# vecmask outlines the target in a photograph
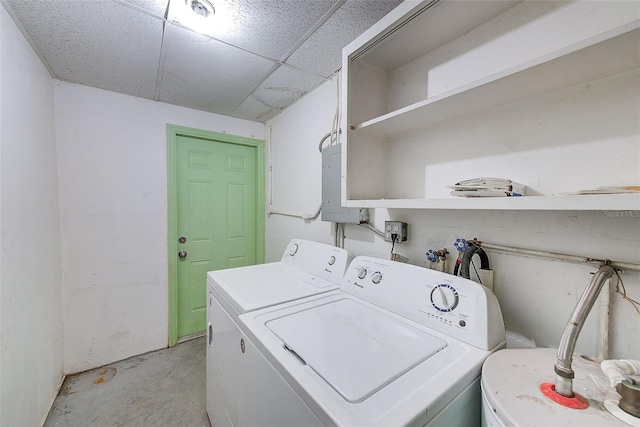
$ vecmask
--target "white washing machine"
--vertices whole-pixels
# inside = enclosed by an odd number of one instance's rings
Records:
[[[482,426],[496,427],[513,426],[523,427],[528,426],[596,427],[611,426],[628,427],[640,424],[640,420],[618,408],[617,403],[620,397],[609,386],[608,380],[601,370],[599,361],[575,353],[572,362],[572,368],[575,373],[573,390],[584,398],[590,404],[586,409],[573,409],[551,401],[539,390],[542,383],[553,383],[555,379],[554,366],[557,361],[557,350],[545,348],[533,349],[509,349],[497,352],[489,357],[485,362],[482,373],[482,395],[483,399],[482,414]]]
[[[247,424],[245,413],[239,413],[239,399],[243,399],[243,376],[247,374],[239,356],[245,351],[245,341],[237,323],[239,314],[262,308],[319,294],[338,288],[348,263],[347,252],[343,249],[312,241],[294,239],[288,245],[280,261],[271,263],[214,271],[207,273],[207,289],[208,295],[207,322],[206,405],[211,424],[217,427]]]
[[[242,314],[239,318],[245,329],[245,352],[239,356],[246,371],[242,379],[248,391],[243,397],[240,412],[251,411],[253,420],[262,425],[286,425],[293,426],[322,425],[356,426],[365,425],[390,426],[479,426],[481,416],[481,396],[479,380],[483,362],[493,352],[505,346],[505,330],[498,301],[490,290],[470,280],[407,264],[368,257],[356,257],[349,266],[340,289],[311,298]]]

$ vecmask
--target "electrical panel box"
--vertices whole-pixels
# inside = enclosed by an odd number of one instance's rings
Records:
[[[341,206],[341,144],[335,144],[322,149],[322,205],[321,220],[338,223],[351,223],[358,224],[364,222],[368,222],[368,210],[361,208],[349,208]]]
[[[385,221],[385,241],[397,243],[401,243],[407,240],[407,223],[396,221]],[[393,236],[394,236],[395,234],[395,240]]]

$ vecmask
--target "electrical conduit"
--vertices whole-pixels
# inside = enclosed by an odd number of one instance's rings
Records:
[[[268,163],[269,182],[268,191],[268,199],[267,214],[272,215],[280,215],[298,218],[308,221],[316,219],[320,215],[322,208],[322,201],[316,211],[312,214],[304,214],[273,209],[273,202],[272,198],[273,194],[273,185],[272,144],[272,139],[271,134],[272,130],[272,126],[268,126],[268,150],[269,148]],[[336,112],[333,120],[331,132],[327,133],[320,141],[318,147],[321,154],[322,152],[322,147],[325,141],[329,138],[331,138],[330,145],[338,144],[339,126],[341,116],[340,113],[340,75],[338,71],[336,80],[337,86],[337,101]]]
[[[315,219],[320,215],[322,207],[322,202],[315,212],[311,214],[297,213],[273,209],[273,176],[271,136],[272,126],[268,126],[268,146],[269,150],[268,163],[269,180],[268,193],[268,199],[267,214],[272,215],[280,215],[298,218],[309,221]],[[325,136],[320,144],[320,152],[321,150],[321,145],[328,136]]]

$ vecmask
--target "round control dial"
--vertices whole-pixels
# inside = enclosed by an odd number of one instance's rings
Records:
[[[448,312],[452,311],[457,307],[459,300],[459,296],[457,290],[453,287],[447,284],[440,284],[433,288],[430,296],[433,307],[438,310],[442,312]]]
[[[382,278],[382,273],[378,271],[374,273],[373,274],[371,278],[371,279],[374,284],[378,284],[381,282]]]
[[[362,267],[361,266],[358,270],[357,275],[359,279],[363,279],[366,277],[367,273],[367,272],[366,268]]]
[[[293,243],[290,248],[289,250],[289,254],[290,256],[294,256],[297,252],[299,248],[298,244],[297,243]]]
[[[329,261],[328,259],[328,264],[330,265],[334,265],[336,261],[336,257],[334,256],[330,256]]]

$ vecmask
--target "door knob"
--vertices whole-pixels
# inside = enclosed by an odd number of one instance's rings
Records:
[[[178,256],[181,258],[186,258],[187,254],[188,253],[184,250],[180,250],[178,253]]]

